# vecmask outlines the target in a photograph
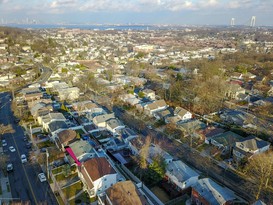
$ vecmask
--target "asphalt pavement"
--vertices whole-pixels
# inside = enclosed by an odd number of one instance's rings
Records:
[[[0,115],[0,123],[7,125],[7,124],[11,124],[16,133],[10,134],[5,134],[1,137],[7,141],[7,146],[4,147],[4,153],[9,156],[9,162],[13,162],[14,171],[8,174],[11,189],[12,197],[15,198],[19,198],[23,201],[30,201],[32,205],[43,204],[48,204],[53,205],[58,204],[55,197],[50,188],[48,182],[40,182],[38,178],[38,174],[42,171],[40,165],[36,162],[31,162],[29,161],[23,164],[20,157],[23,154],[29,155],[30,149],[26,149],[26,141],[23,140],[24,136],[24,132],[21,126],[14,122],[14,117],[11,108],[10,93],[0,93],[1,104]],[[11,152],[8,148],[12,145],[16,150],[15,152]]]

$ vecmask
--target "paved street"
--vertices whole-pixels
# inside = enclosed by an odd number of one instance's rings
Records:
[[[11,188],[12,198],[19,198],[24,201],[30,200],[31,204],[35,205],[43,203],[44,204],[52,204],[50,205],[58,204],[53,193],[50,188],[48,182],[40,182],[37,176],[41,171],[40,164],[27,162],[28,163],[22,164],[20,157],[22,153],[28,155],[30,150],[26,148],[26,143],[23,139],[24,135],[23,129],[19,125],[14,122],[14,117],[11,110],[11,103],[9,100],[9,94],[5,93],[1,93],[0,96],[1,101],[0,118],[0,123],[7,124],[11,124],[16,132],[12,134],[6,134],[2,137],[7,140],[7,146],[4,147],[4,151],[9,157],[9,161],[13,163],[14,171],[8,174]],[[16,150],[15,152],[11,152],[8,148],[13,145]]]

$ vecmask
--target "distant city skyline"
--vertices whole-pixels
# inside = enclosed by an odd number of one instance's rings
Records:
[[[249,25],[252,16],[256,16],[256,26],[266,25],[273,26],[273,0],[42,0],[28,0],[24,1],[20,0],[0,0],[0,24],[9,23],[27,23],[58,24],[62,23],[71,24],[152,24],[164,24],[187,25],[229,25],[234,18],[232,22],[236,25]]]

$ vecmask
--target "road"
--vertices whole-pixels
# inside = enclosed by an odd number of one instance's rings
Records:
[[[23,140],[24,136],[24,131],[19,125],[14,122],[14,118],[13,114],[11,110],[10,94],[6,93],[0,93],[1,104],[0,115],[0,123],[5,124],[11,124],[16,133],[10,134],[4,134],[3,138],[6,139],[8,145],[4,147],[5,154],[9,156],[9,161],[13,163],[14,171],[10,173],[8,173],[10,184],[12,196],[14,198],[19,198],[24,201],[30,201],[32,205],[43,204],[48,204],[53,205],[58,204],[55,197],[50,188],[48,182],[40,182],[37,176],[42,171],[39,164],[35,162],[32,163],[28,161],[28,162],[22,165],[20,157],[22,153],[28,155],[30,150],[26,148],[26,142]],[[15,152],[11,152],[8,148],[10,146],[14,146],[16,150]]]

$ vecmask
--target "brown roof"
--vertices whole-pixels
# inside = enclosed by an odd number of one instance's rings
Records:
[[[93,158],[89,159],[83,163],[83,165],[85,169],[91,178],[93,182],[94,181],[106,175],[111,174],[115,174],[116,172],[107,160],[107,159],[103,157],[98,157],[100,158]],[[84,170],[83,168],[82,170]],[[87,182],[87,179],[86,180]]]
[[[176,107],[174,111],[174,115],[175,114],[180,116],[183,117],[188,111],[181,107]]]
[[[113,205],[148,205],[148,202],[144,197],[138,190],[132,181],[126,181],[122,182],[119,182],[113,185],[113,186],[106,190],[106,193],[110,200],[112,204]]]
[[[152,103],[147,105],[147,108],[151,110],[157,109],[161,107],[163,107],[167,105],[165,101],[163,100],[160,100],[156,101]]]
[[[70,141],[74,139],[75,138],[76,138],[77,133],[73,130],[64,130],[62,131],[57,134],[59,138],[60,143],[65,143]]]

